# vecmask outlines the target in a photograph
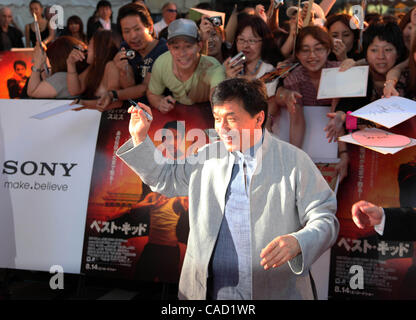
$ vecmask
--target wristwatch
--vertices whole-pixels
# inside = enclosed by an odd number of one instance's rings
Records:
[[[40,68],[38,69],[33,66],[32,65],[31,70],[34,72],[42,72],[42,69]]]
[[[118,100],[119,98],[116,90],[111,90],[112,96],[113,96],[113,100]]]

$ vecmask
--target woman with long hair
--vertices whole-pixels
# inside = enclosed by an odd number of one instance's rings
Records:
[[[47,49],[45,53],[40,46],[43,44],[36,43],[34,51],[34,64],[32,68],[32,73],[28,82],[27,93],[29,97],[38,98],[50,98],[69,99],[74,96],[68,92],[66,80],[67,70],[66,60],[74,46],[85,46],[85,44],[75,38],[68,36],[62,36],[55,40]],[[82,71],[82,62],[74,64],[74,70],[78,71]],[[50,69],[45,67],[50,65]]]
[[[66,27],[64,31],[64,35],[68,35],[78,39],[79,40],[85,42],[83,43],[87,43],[87,37],[85,33],[84,32],[84,26],[82,20],[79,16],[75,15],[68,17]]]
[[[333,40],[334,47],[329,57],[330,60],[335,60],[342,61],[348,58],[351,58],[355,60],[358,60],[362,58],[358,51],[359,41],[359,34],[360,30],[358,28],[354,29],[351,28],[350,23],[354,17],[348,14],[336,14],[330,16],[327,18],[325,26]]]
[[[409,55],[409,68],[408,75],[407,79],[408,79],[406,90],[406,97],[416,100],[416,41],[413,41],[413,42]]]
[[[386,77],[384,92],[384,97],[396,96],[400,94],[396,89],[396,85],[400,78],[402,73],[408,76],[407,72],[411,66],[412,60],[411,51],[416,41],[416,7],[413,7],[402,19],[399,24],[399,26],[402,31],[404,43],[406,47],[407,53],[409,53],[408,59],[402,62],[389,71]],[[410,78],[409,77],[409,81],[413,81],[415,79]],[[416,76],[413,72],[413,78]],[[408,91],[405,95],[409,95]]]
[[[416,34],[416,6],[409,10],[406,14],[401,20],[399,24],[399,26],[403,33],[403,37],[406,48],[409,50],[411,49],[411,44],[412,34]]]
[[[66,61],[68,68],[67,79],[68,89],[71,94],[75,96],[81,95],[85,99],[98,99],[98,97],[109,90],[114,90],[119,88],[119,74],[117,68],[112,60],[118,51],[121,41],[120,37],[117,34],[107,30],[103,30],[95,33],[89,42],[87,52],[84,52],[83,48],[74,48],[71,52]],[[89,66],[79,75],[75,68],[76,62],[86,60]]]

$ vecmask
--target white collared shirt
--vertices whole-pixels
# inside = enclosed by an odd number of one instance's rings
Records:
[[[380,223],[380,224],[374,226],[375,231],[380,235],[382,236],[384,232],[385,222],[385,215],[384,210],[382,207],[383,214],[382,219]]]
[[[159,22],[155,23],[153,27],[156,39],[157,37],[158,39],[159,34],[162,30],[168,26],[164,19],[162,18]]]
[[[99,18],[99,22],[100,22],[104,29],[105,30],[111,30],[111,20],[110,20],[107,22],[105,21],[101,18]]]

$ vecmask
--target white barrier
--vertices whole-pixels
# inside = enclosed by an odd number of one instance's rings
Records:
[[[56,100],[0,100],[0,267],[42,271],[49,271],[52,265],[61,265],[66,273],[79,273],[83,246],[84,232],[91,176],[98,130],[101,114],[97,111],[85,110],[78,112],[70,111],[42,120],[30,119],[33,115],[69,102]]]
[[[0,100],[0,268],[8,268],[43,271],[49,271],[51,266],[56,265],[62,266],[65,273],[80,273],[85,230],[85,223],[93,163],[101,114],[96,111],[86,110],[78,112],[68,111],[43,120],[37,120],[29,117],[69,102],[56,100]],[[316,283],[319,299],[328,299],[329,249],[311,268]],[[314,127],[324,124],[323,114],[327,110],[312,109],[307,119],[314,119]],[[287,136],[286,128],[282,125],[279,133],[283,136]],[[307,127],[308,140],[315,136],[308,133],[313,128]],[[284,114],[280,122],[287,123]],[[329,157],[336,151],[331,150]]]

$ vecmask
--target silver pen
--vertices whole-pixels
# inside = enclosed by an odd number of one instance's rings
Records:
[[[148,120],[151,121],[153,120],[153,118],[147,111],[142,108],[134,101],[130,99],[128,101],[138,110],[142,110],[145,114]]]

